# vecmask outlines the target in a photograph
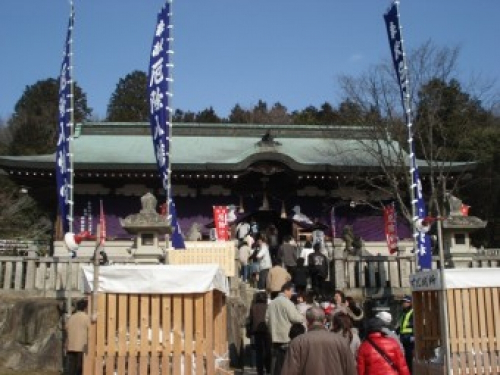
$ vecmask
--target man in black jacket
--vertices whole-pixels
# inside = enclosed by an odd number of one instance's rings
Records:
[[[277,258],[278,263],[283,264],[289,273],[293,276],[295,268],[297,264],[298,253],[296,245],[292,243],[292,238],[290,235],[286,235],[283,240],[283,244],[279,247],[278,251]]]
[[[319,243],[315,243],[313,247],[315,253],[311,253],[308,257],[308,264],[312,287],[317,296],[323,295],[325,281],[328,276],[328,260],[326,256],[321,253],[321,248]]]

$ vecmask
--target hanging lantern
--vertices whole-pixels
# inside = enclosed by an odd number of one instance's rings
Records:
[[[284,201],[282,201],[281,213],[280,216],[282,219],[286,219],[287,217],[287,215]]]
[[[264,191],[262,206],[261,205],[261,210],[269,210],[269,202],[267,197],[267,193],[265,192]]]
[[[240,195],[239,206],[238,213],[243,214],[245,212],[244,207],[243,197],[241,196]]]

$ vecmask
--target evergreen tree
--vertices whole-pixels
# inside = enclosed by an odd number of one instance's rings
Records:
[[[147,76],[145,72],[136,70],[120,79],[110,99],[107,110],[107,121],[118,122],[145,122],[149,121],[149,102],[147,96]]]
[[[313,106],[309,106],[304,109],[305,110],[299,111],[294,111],[292,114],[292,120],[293,124],[298,125],[313,125],[318,123],[319,114],[317,108]]]
[[[238,124],[250,123],[250,121],[251,115],[249,111],[244,109],[238,104],[236,104],[231,111],[228,120],[229,123]]]
[[[196,117],[195,122],[202,123],[221,123],[221,120],[217,115],[212,107],[209,107],[209,108],[202,111],[197,114]]]
[[[16,104],[14,114],[7,124],[12,137],[8,152],[13,155],[25,155],[44,154],[51,153],[55,151],[58,135],[57,131],[59,114],[58,105],[59,85],[56,79],[51,78],[39,81],[33,85],[27,86],[23,94]],[[86,95],[80,87],[75,83],[75,123],[80,122],[87,119],[91,114],[91,110],[87,105],[87,100]]]

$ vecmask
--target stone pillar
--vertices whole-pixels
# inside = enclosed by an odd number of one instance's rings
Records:
[[[38,260],[38,256],[36,252],[36,247],[30,247],[28,250],[28,254],[25,258],[25,259],[27,263],[26,271],[25,288],[27,290],[33,290],[35,286],[36,268],[36,261]]]
[[[345,275],[345,271],[346,263],[344,255],[344,247],[343,241],[334,239],[333,258],[333,265],[332,265],[334,276],[335,287],[337,289],[343,290],[346,286]]]

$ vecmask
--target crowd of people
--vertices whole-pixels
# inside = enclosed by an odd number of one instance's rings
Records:
[[[325,282],[328,276],[329,262],[318,243],[307,243],[300,251],[291,237],[285,237],[281,245],[271,251],[266,236],[257,236],[255,242],[251,236],[246,236],[239,244],[243,280],[250,282],[258,289],[250,308],[246,327],[247,335],[251,340],[255,355],[256,368],[259,375],[268,374],[278,375],[309,374],[369,375],[390,374],[410,375],[411,371],[414,341],[413,336],[413,312],[410,295],[403,299],[403,315],[394,323],[391,315],[388,311],[381,311],[368,320],[362,308],[354,299],[337,290],[330,294]],[[393,330],[393,323],[398,328]]]

